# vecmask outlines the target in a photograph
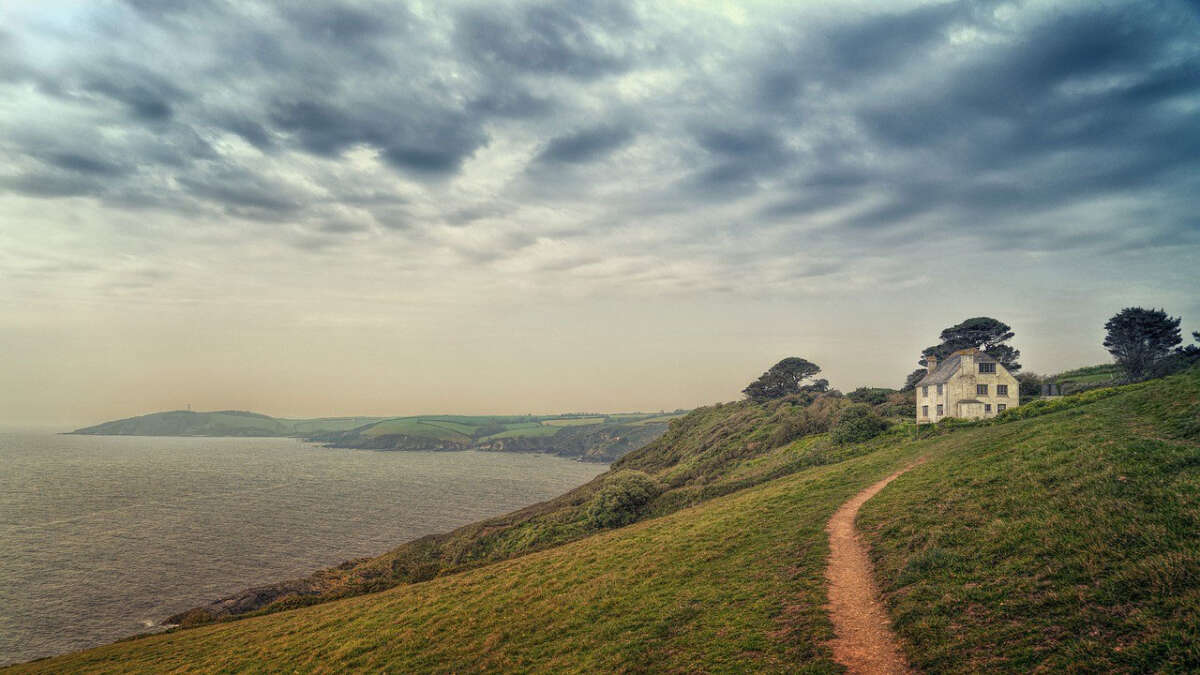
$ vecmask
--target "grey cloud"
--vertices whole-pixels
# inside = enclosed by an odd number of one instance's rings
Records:
[[[90,67],[81,74],[79,85],[83,90],[99,94],[126,105],[135,118],[148,122],[164,121],[173,116],[173,103],[187,95],[168,79],[139,66],[125,61],[112,61]]]
[[[228,212],[258,220],[278,220],[300,209],[306,200],[293,189],[265,177],[234,166],[222,166],[203,174],[176,178],[177,182],[190,194],[223,206]]]
[[[801,162],[802,177],[787,183],[790,196],[781,196],[759,213],[772,220],[792,220],[870,198],[883,201],[839,223],[856,231],[905,232],[918,222],[926,236],[1018,237],[1023,221],[1104,196],[1166,189],[1200,167],[1200,130],[1174,102],[1200,95],[1199,59],[1191,37],[1198,28],[1196,18],[1170,2],[1154,8],[1141,5],[1059,8],[1021,34],[994,30],[991,16],[977,7],[961,12],[940,5],[897,17],[872,19],[833,35],[847,45],[860,42],[867,51],[892,49],[862,37],[901,21],[908,29],[897,29],[896,44],[911,47],[903,77],[886,82],[885,95],[874,95],[874,81],[854,78],[896,60],[867,55],[836,61],[837,69],[812,75],[846,82],[839,90],[852,104],[839,112],[850,116],[868,136],[845,135],[842,156],[873,154],[886,160],[869,171],[828,172],[809,161]],[[939,43],[948,27],[972,25],[991,37],[965,47],[952,60],[925,60],[921,51]],[[1028,246],[1094,246],[1104,238],[1093,234],[1052,241],[1036,233],[1020,239]],[[1158,218],[1150,235],[1166,242],[1184,225],[1179,216]],[[765,113],[777,110],[779,101],[763,94],[763,86],[780,72],[774,63],[763,70],[757,103]]]
[[[402,17],[408,13],[404,6],[375,6],[371,11],[348,4],[336,3],[324,6],[307,4],[285,6],[283,13],[306,37],[331,43],[339,47],[353,47],[370,38],[385,34],[394,28],[398,16]]]
[[[900,13],[884,13],[839,26],[831,32],[827,39],[829,48],[840,69],[863,73],[883,68],[894,69],[904,61],[919,56],[933,45],[943,41],[949,29],[973,17],[977,19],[984,14],[973,9],[980,3],[968,2],[947,2],[922,6]]]
[[[706,12],[601,2],[432,4],[411,13],[404,4],[367,2],[264,4],[131,0],[119,15],[108,2],[93,5],[108,39],[84,31],[69,45],[31,25],[0,33],[0,93],[38,101],[0,121],[0,138],[16,172],[0,182],[5,191],[44,197],[92,195],[111,208],[154,208],[288,222],[310,235],[293,244],[314,252],[354,241],[360,218],[383,237],[446,225],[484,230],[528,218],[529,234],[581,240],[671,222],[678,236],[646,254],[671,259],[689,239],[708,251],[707,216],[718,206],[745,229],[819,236],[833,249],[905,240],[918,227],[927,239],[1020,240],[1019,246],[1084,246],[1117,221],[1096,222],[1093,229],[1052,236],[1043,223],[1111,196],[1142,208],[1141,241],[1188,246],[1199,202],[1200,134],[1192,113],[1200,96],[1200,18],[1185,2],[1074,4],[1042,8],[981,2],[927,4],[905,11],[873,7],[815,13],[798,6],[763,11],[741,26],[719,22]],[[516,240],[462,254],[483,262],[522,251],[529,243]],[[19,61],[25,44],[41,38],[60,58]],[[622,148],[648,165],[615,169],[599,160]],[[179,45],[203,58],[153,58]],[[767,255],[748,246],[738,264],[752,267]],[[639,170],[654,171],[653,191],[630,179]],[[550,202],[562,213],[529,217]],[[346,157],[363,148],[368,169]],[[129,62],[134,49],[150,57]]]
[[[221,127],[233,133],[260,150],[267,151],[275,147],[275,143],[272,133],[262,124],[246,116],[235,113],[222,113],[217,116],[215,122]]]
[[[586,80],[625,70],[631,65],[630,57],[620,45],[620,38],[634,28],[636,21],[632,13],[623,3],[576,2],[572,3],[526,4],[513,11],[506,12],[494,7],[462,11],[456,25],[456,40],[473,58],[482,64],[514,69],[520,72],[563,75]]]
[[[47,163],[60,168],[85,174],[114,175],[126,173],[128,168],[104,159],[75,152],[51,152],[42,157]]]
[[[713,161],[705,168],[699,170],[689,177],[686,184],[692,186],[698,197],[711,196],[725,197],[734,192],[752,192],[758,190],[758,178],[775,174],[792,161],[792,154],[781,139],[772,131],[759,127],[729,128],[717,128],[707,127],[693,132],[696,143],[709,153]]]
[[[13,176],[0,178],[0,187],[12,192],[34,197],[52,198],[102,194],[105,185],[94,176],[81,175],[76,172],[26,172]]]
[[[537,96],[517,87],[515,83],[507,82],[492,91],[486,93],[471,101],[469,108],[472,112],[482,115],[517,119],[543,116],[554,110],[555,104],[551,99]]]
[[[605,125],[586,129],[551,139],[537,156],[535,161],[557,163],[582,163],[603,157],[629,143],[634,137],[632,128],[628,125]]]

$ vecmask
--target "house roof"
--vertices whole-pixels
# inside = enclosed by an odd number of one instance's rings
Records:
[[[941,384],[947,382],[959,370],[963,355],[974,355],[976,363],[998,363],[998,361],[981,350],[972,348],[957,351],[938,364],[937,368],[927,374],[916,386],[922,386],[934,384]]]

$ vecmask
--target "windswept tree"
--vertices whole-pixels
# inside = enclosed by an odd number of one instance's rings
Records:
[[[905,392],[914,390],[916,385],[928,372],[926,368],[923,367],[915,370],[907,376],[904,384],[900,391]],[[923,358],[920,363],[924,364]]]
[[[979,349],[998,361],[1011,373],[1015,374],[1022,366],[1017,361],[1021,352],[1007,343],[1015,335],[1007,324],[990,317],[974,317],[943,330],[940,335],[941,343],[924,349],[918,363],[924,368],[927,364],[926,357],[935,356],[941,362],[956,351],[971,348]],[[917,371],[910,375],[910,382],[917,375]]]
[[[1140,380],[1148,376],[1157,363],[1171,354],[1172,349],[1181,343],[1180,328],[1181,318],[1171,318],[1163,309],[1147,309],[1139,307],[1130,307],[1122,310],[1105,323],[1106,335],[1103,344],[1131,380]]]
[[[779,398],[801,392],[803,382],[819,373],[821,368],[805,359],[797,357],[788,357],[777,363],[742,391],[751,401],[760,402]]]

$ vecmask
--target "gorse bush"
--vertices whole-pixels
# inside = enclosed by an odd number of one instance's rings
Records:
[[[631,523],[638,519],[644,506],[661,492],[661,486],[649,475],[640,471],[629,470],[619,472],[608,478],[602,488],[596,493],[588,504],[585,515],[589,526],[598,529],[615,528]]]
[[[880,434],[887,428],[887,424],[869,405],[861,403],[855,403],[841,410],[831,430],[831,438],[835,443],[844,444],[866,441]]]
[[[805,436],[827,432],[831,429],[838,411],[846,405],[845,399],[834,395],[822,395],[805,404],[803,400],[797,401],[795,405],[779,405],[772,419],[777,425],[768,440],[769,447],[780,447]]]

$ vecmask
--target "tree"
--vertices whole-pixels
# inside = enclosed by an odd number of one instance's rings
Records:
[[[1015,374],[1022,367],[1017,361],[1021,352],[1006,343],[1015,335],[1007,324],[991,317],[974,317],[943,330],[940,335],[941,343],[924,349],[918,363],[923,367],[927,365],[926,357],[935,356],[940,361],[944,360],[956,351],[971,348],[979,349],[998,361],[1011,373]],[[914,371],[909,380],[917,375]]]
[[[1170,354],[1173,347],[1181,343],[1180,328],[1181,318],[1172,318],[1162,309],[1152,310],[1139,307],[1130,307],[1122,310],[1107,321],[1105,327],[1107,333],[1103,343],[1131,380],[1144,379],[1156,363]]]
[[[904,385],[900,391],[905,392],[911,391],[915,389],[916,385],[928,372],[926,368],[920,368],[915,370],[907,376]],[[924,363],[923,358],[921,363]]]
[[[830,391],[829,383],[827,379],[822,378],[814,381],[807,385],[802,386],[800,390],[805,392],[820,393],[825,393]]]
[[[1025,372],[1017,375],[1018,385],[1019,399],[1022,403],[1041,395],[1043,385],[1045,378],[1034,373]]]
[[[802,382],[820,372],[820,367],[802,358],[796,357],[788,357],[777,363],[744,389],[743,393],[752,401],[759,402],[775,399],[800,392]]]

